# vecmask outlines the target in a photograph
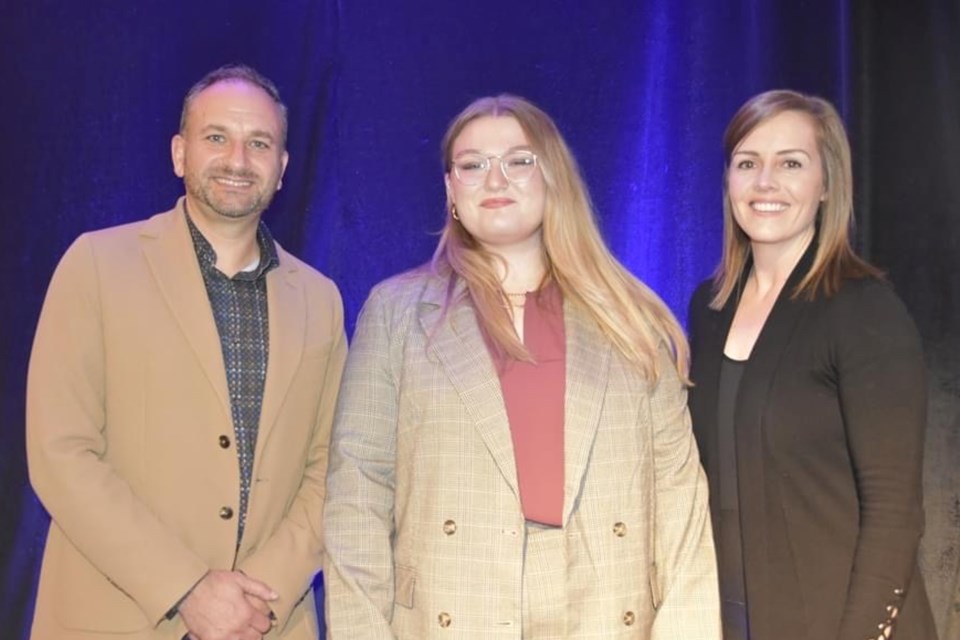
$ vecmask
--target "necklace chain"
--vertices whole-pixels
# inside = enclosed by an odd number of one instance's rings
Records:
[[[519,308],[524,308],[526,301],[527,292],[510,292],[504,291],[502,292],[512,307]]]

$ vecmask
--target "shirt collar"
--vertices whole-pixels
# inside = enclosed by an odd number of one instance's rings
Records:
[[[256,280],[280,264],[275,242],[268,228],[262,219],[258,223],[257,238],[260,260],[256,268],[251,271],[240,271],[233,277],[239,279]],[[213,247],[193,222],[187,210],[187,204],[184,200],[184,213],[198,260],[203,271],[216,270],[217,255]]]

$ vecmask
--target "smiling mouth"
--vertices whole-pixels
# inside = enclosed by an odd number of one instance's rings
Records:
[[[750,204],[751,208],[757,211],[765,213],[775,213],[785,211],[790,206],[785,203],[779,202],[751,202]]]
[[[253,180],[247,180],[224,177],[215,177],[213,179],[216,183],[229,188],[247,188],[253,185]]]
[[[506,198],[492,198],[490,199],[486,199],[481,202],[481,206],[485,208],[491,209],[500,208],[507,206],[514,203],[513,199]]]

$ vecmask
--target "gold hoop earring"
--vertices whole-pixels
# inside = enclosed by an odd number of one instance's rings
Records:
[[[456,206],[455,204],[451,204],[450,208],[450,212],[453,219],[457,221],[461,220],[457,212]]]

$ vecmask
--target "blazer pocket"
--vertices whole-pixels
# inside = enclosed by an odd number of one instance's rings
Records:
[[[414,607],[414,596],[416,577],[415,570],[404,566],[397,565],[395,569],[395,604],[410,609]]]

